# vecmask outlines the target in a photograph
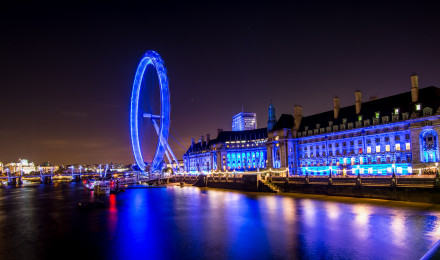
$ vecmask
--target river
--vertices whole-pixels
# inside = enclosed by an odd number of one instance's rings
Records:
[[[152,259],[400,259],[419,259],[440,237],[440,208],[434,205],[371,200],[343,199],[324,197],[280,196],[276,195],[204,189],[190,187],[146,188],[142,186],[134,187],[118,194],[98,197],[89,191],[84,191],[80,183],[55,183],[50,185],[34,185],[0,188],[0,259]],[[103,209],[78,210],[77,202],[102,200],[109,208]]]

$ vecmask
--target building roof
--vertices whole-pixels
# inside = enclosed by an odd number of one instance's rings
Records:
[[[282,114],[278,121],[276,123],[273,129],[273,130],[277,130],[286,129],[284,128],[292,129],[294,126],[294,118],[292,115],[286,114]]]
[[[204,141],[203,143],[199,142],[195,143],[194,145],[190,146],[186,153],[202,150],[210,149],[212,144],[221,143],[228,141],[236,141],[262,139],[268,138],[267,128],[260,128],[258,129],[239,131],[222,131],[218,134],[217,138],[209,140],[210,141]]]
[[[363,120],[371,119],[375,116],[375,112],[380,112],[380,117],[385,116],[391,117],[395,108],[399,108],[399,114],[407,112],[410,116],[415,110],[414,102],[412,104],[411,92],[409,91],[403,93],[366,102],[362,102],[361,110],[359,115],[362,115]],[[305,130],[305,126],[308,126],[309,130],[316,129],[316,124],[320,124],[321,128],[329,126],[329,121],[333,121],[334,125],[342,124],[342,119],[346,118],[348,123],[358,121],[358,116],[356,113],[355,105],[340,108],[338,118],[335,119],[333,110],[305,117],[302,118],[299,130],[300,132]],[[433,86],[419,89],[418,100],[416,103],[421,103],[421,108],[429,107],[433,109],[434,114],[440,106],[440,89]]]

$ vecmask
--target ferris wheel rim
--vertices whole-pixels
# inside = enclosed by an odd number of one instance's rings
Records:
[[[168,140],[170,120],[170,99],[167,73],[164,62],[159,54],[154,51],[147,51],[140,60],[134,79],[131,97],[130,116],[130,133],[134,157],[137,164],[144,173],[146,169],[145,161],[142,155],[140,142],[139,141],[139,105],[140,91],[146,68],[151,65],[155,68],[157,75],[160,88],[160,101],[161,106],[160,109],[161,113],[160,116],[158,140],[156,150],[150,166],[150,171],[155,172],[159,171],[166,149],[166,143]]]

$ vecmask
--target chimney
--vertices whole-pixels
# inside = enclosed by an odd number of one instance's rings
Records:
[[[195,142],[195,139],[193,138],[191,138],[191,146],[194,146]]]
[[[334,119],[337,119],[338,117],[340,106],[340,98],[336,96],[335,98],[334,96]]]
[[[200,141],[201,139],[201,144],[203,147],[204,137],[204,136],[202,134]]]
[[[210,134],[206,134],[207,140],[208,143],[210,140]]]
[[[418,81],[418,77],[415,73],[411,75],[411,92],[412,102],[414,103],[418,101],[418,96],[419,86]]]
[[[294,129],[298,130],[300,126],[301,121],[303,117],[302,112],[302,106],[298,105],[295,105],[294,108]]]
[[[379,98],[376,96],[371,96],[369,99],[369,101],[377,100]]]
[[[224,130],[220,128],[218,128],[217,131],[218,131],[218,135]]]
[[[360,114],[362,103],[362,92],[359,90],[358,89],[355,93],[355,100],[356,114]]]

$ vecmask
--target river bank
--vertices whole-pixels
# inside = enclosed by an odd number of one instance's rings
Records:
[[[312,180],[307,178],[265,178],[258,174],[246,175],[244,174],[238,177],[213,177],[204,175],[188,177],[174,177],[169,180],[172,183],[184,183],[193,185],[199,187],[256,192],[280,193],[285,194],[303,194],[333,196],[370,199],[378,199],[394,201],[402,201],[423,203],[440,204],[440,191],[439,187],[435,186],[435,179],[417,179],[413,178],[412,182],[390,178],[347,178],[334,181],[330,178],[316,178]]]

